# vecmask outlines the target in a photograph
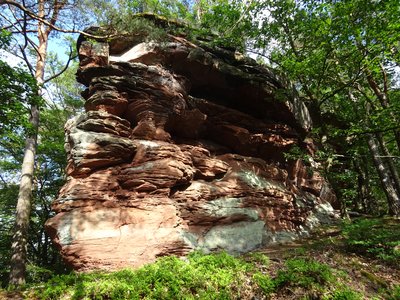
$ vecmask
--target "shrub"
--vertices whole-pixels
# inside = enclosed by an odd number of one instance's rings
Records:
[[[30,283],[37,283],[49,280],[54,274],[55,276],[54,271],[35,265],[31,264],[27,264],[27,276],[26,281]]]

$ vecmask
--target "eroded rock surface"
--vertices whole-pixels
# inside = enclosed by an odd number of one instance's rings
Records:
[[[171,37],[169,41],[160,44],[127,38],[126,43],[116,42],[92,44],[85,40],[80,47],[80,67],[77,79],[88,87],[84,93],[86,112],[66,123],[66,147],[68,156],[67,181],[52,206],[57,215],[48,221],[46,227],[65,260],[76,270],[113,269],[144,264],[164,255],[183,255],[195,249],[210,251],[224,249],[232,253],[246,252],[264,245],[288,241],[308,234],[312,228],[333,218],[333,211],[329,203],[334,197],[325,181],[315,170],[298,160],[287,160],[285,154],[294,146],[302,148],[307,153],[310,143],[302,143],[312,125],[306,108],[277,76],[249,59],[223,49],[195,45],[181,37]],[[120,53],[122,44],[126,53]]]

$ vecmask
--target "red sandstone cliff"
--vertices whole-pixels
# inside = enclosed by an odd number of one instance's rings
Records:
[[[46,228],[65,260],[77,270],[108,269],[142,265],[160,256],[173,254],[182,255],[194,249],[209,251],[224,249],[233,253],[246,252],[261,246],[291,240],[308,234],[312,228],[330,220],[333,214],[329,201],[334,197],[324,179],[300,161],[288,161],[283,154],[296,145],[306,149],[306,144],[302,142],[311,127],[310,117],[306,108],[273,72],[258,65],[252,60],[223,49],[195,45],[181,37],[170,36],[168,41],[161,44],[149,42],[128,36],[108,43],[83,41],[79,48],[80,64],[77,79],[88,87],[84,93],[86,113],[71,119],[66,125],[66,147],[68,156],[67,181],[53,205],[56,216],[47,221]]]

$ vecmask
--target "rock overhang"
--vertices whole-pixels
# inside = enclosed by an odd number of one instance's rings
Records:
[[[206,252],[223,249],[232,253],[243,253],[268,244],[288,241],[307,234],[316,226],[330,221],[335,215],[328,202],[334,197],[323,177],[299,159],[288,160],[285,155],[294,145],[306,150],[302,141],[311,125],[307,109],[295,95],[291,87],[269,69],[261,66],[233,51],[187,40],[181,36],[168,35],[168,39],[160,44],[134,34],[112,40],[86,41],[80,38],[78,80],[87,87],[83,94],[86,112],[66,123],[66,148],[68,156],[67,181],[52,206],[57,215],[46,223],[46,228],[65,260],[77,270],[108,269],[142,265],[164,255],[184,255],[195,248]]]
[[[190,27],[184,23],[168,20],[159,16],[145,13],[135,16],[153,22],[156,27],[163,28],[167,33],[160,42],[148,40],[148,33],[142,32],[125,32],[120,35],[114,36],[105,41],[100,39],[93,47],[100,56],[106,56],[112,65],[119,62],[142,62],[148,65],[162,65],[174,73],[181,75],[193,84],[188,90],[189,94],[199,98],[214,98],[213,100],[228,106],[254,115],[254,117],[287,124],[296,128],[304,137],[312,126],[312,121],[306,106],[300,100],[293,86],[288,81],[268,67],[259,65],[254,59],[247,57],[233,49],[228,49],[215,45],[200,36],[191,41],[182,37],[182,29],[187,31]],[[89,28],[91,33],[105,33],[105,29],[94,27],[97,29]],[[78,50],[86,40],[81,34]],[[78,76],[78,80],[83,80],[84,76]],[[179,30],[179,37],[173,34]],[[207,39],[212,41],[212,36]],[[83,84],[88,83],[85,79]]]

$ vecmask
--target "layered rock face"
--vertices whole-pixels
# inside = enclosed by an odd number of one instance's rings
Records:
[[[312,156],[313,144],[302,142],[312,126],[307,109],[278,77],[252,60],[227,50],[192,44],[183,38],[170,35],[169,40],[162,43],[146,42],[144,37],[117,39],[108,43],[83,41],[79,47],[80,63],[77,79],[88,88],[83,93],[86,112],[68,121],[66,125],[66,147],[68,156],[67,181],[53,205],[56,215],[46,223],[46,228],[67,263],[77,270],[114,269],[130,266],[136,267],[165,255],[184,255],[197,248],[204,251],[225,250],[231,253],[242,253],[270,244],[288,241],[306,235],[316,226],[331,219],[334,214],[329,203],[334,197],[323,178],[300,160],[287,160],[285,154],[296,145]]]

